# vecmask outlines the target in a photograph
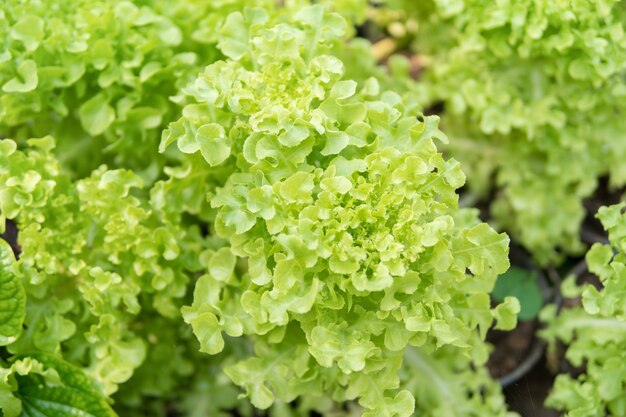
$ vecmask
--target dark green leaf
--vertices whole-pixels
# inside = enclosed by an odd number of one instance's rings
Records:
[[[541,292],[537,282],[537,278],[535,273],[531,271],[515,267],[511,267],[507,272],[498,277],[496,284],[492,293],[492,298],[497,301],[501,302],[508,296],[513,296],[519,299],[521,309],[519,315],[519,320],[531,320],[536,317],[543,303]]]
[[[22,417],[117,417],[98,390],[93,386],[92,382],[82,370],[52,355],[40,354],[30,356],[47,367],[55,370],[59,376],[60,384],[51,386],[43,383],[43,379],[40,375],[32,374],[17,377],[19,386],[17,394],[22,401]]]
[[[0,346],[4,346],[13,343],[21,333],[23,323],[25,316],[25,309],[26,297],[24,289],[20,280],[14,273],[12,269],[15,261],[11,247],[4,240],[0,240]]]

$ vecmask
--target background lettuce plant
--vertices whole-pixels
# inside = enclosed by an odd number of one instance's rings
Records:
[[[6,340],[6,353],[17,356],[38,353],[61,355],[66,360],[82,368],[95,382],[102,396],[118,393],[119,386],[133,378],[128,389],[114,396],[120,411],[130,407],[136,411],[124,411],[121,415],[165,415],[167,403],[175,403],[181,411],[197,408],[215,416],[219,407],[235,407],[236,390],[220,387],[227,381],[215,377],[213,369],[220,364],[199,355],[195,340],[182,324],[179,311],[192,283],[193,274],[202,269],[199,254],[210,246],[210,239],[202,237],[197,227],[189,226],[184,229],[163,220],[159,212],[151,208],[139,177],[128,170],[107,170],[105,165],[86,178],[73,182],[52,155],[53,139],[45,138],[28,140],[28,148],[21,152],[11,140],[0,141],[0,209],[4,218],[17,220],[21,250],[19,263],[14,267],[27,294],[23,320],[25,330]],[[21,399],[21,383],[12,383],[10,379],[22,362],[13,362],[2,387],[6,398],[0,409],[15,401],[10,392]],[[197,403],[184,405],[184,396],[199,389],[220,393],[218,401],[198,398]]]
[[[588,1],[497,1],[491,2],[434,0],[415,2],[389,0],[384,2],[387,12],[376,9],[372,16],[377,19],[420,57],[424,68],[416,94],[427,93],[430,105],[443,104],[442,125],[452,140],[446,150],[463,164],[471,191],[483,197],[495,188],[490,210],[496,225],[508,231],[531,252],[540,263],[558,262],[564,253],[577,254],[583,250],[578,232],[585,213],[582,201],[593,193],[600,177],[608,176],[610,187],[616,188],[625,185],[624,156],[624,105],[626,60],[625,13],[623,2],[616,0]]]
[[[586,255],[589,271],[597,275],[601,283],[600,289],[591,284],[576,285],[572,276],[564,283],[563,292],[570,297],[581,297],[582,305],[564,310],[557,315],[553,306],[543,311],[543,319],[549,322],[549,327],[541,333],[549,340],[554,348],[559,341],[567,344],[566,359],[576,367],[584,367],[584,371],[578,375],[561,374],[556,378],[553,391],[547,401],[550,406],[567,412],[567,416],[586,416],[595,415],[620,416],[626,414],[626,391],[624,383],[626,376],[625,362],[626,334],[626,320],[624,299],[626,274],[626,215],[624,211],[625,203],[601,208],[597,215],[608,232],[610,244],[594,244]]]
[[[5,39],[0,48],[0,134],[22,141],[35,137],[54,135],[57,142],[57,154],[63,164],[80,176],[86,176],[103,162],[115,167],[133,169],[150,182],[160,175],[163,159],[155,150],[161,130],[171,120],[179,116],[180,108],[172,96],[201,69],[199,62],[203,65],[221,57],[215,46],[215,33],[225,14],[243,7],[244,1],[224,1],[206,2],[194,0],[152,0],[139,2],[103,0],[35,1],[7,0],[0,11],[0,38]],[[272,4],[268,1],[259,4]]]

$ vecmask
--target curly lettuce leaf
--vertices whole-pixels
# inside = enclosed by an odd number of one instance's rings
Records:
[[[620,416],[626,411],[626,393],[624,382],[626,373],[623,364],[625,359],[626,337],[626,301],[624,292],[626,276],[626,255],[624,241],[626,234],[626,215],[624,211],[625,203],[601,208],[597,215],[608,232],[610,244],[594,244],[586,255],[589,271],[598,276],[601,282],[601,288],[597,288],[591,284],[586,284],[576,287],[574,282],[565,282],[563,290],[566,294],[582,296],[582,306],[565,309],[557,314],[554,305],[542,310],[542,319],[548,323],[548,327],[542,331],[542,336],[548,340],[553,348],[556,342],[560,341],[567,344],[566,357],[571,364],[577,367],[585,365],[585,370],[578,376],[562,374],[557,377],[552,392],[546,401],[548,406],[562,410],[573,416],[592,415]]]
[[[209,65],[184,91],[188,101],[180,119],[170,124],[162,136],[161,151],[175,146],[191,167],[203,159],[205,166],[198,169],[211,210],[203,214],[224,246],[211,249],[203,258],[206,271],[196,282],[193,301],[182,309],[183,317],[198,338],[202,350],[213,355],[227,348],[232,338],[249,337],[255,354],[224,369],[228,376],[243,389],[258,409],[332,392],[335,401],[356,400],[370,415],[407,416],[413,414],[414,396],[398,386],[404,351],[410,345],[439,349],[452,345],[479,367],[485,362],[488,350],[482,339],[496,317],[502,329],[513,327],[519,306],[512,299],[492,311],[488,297],[497,276],[508,268],[508,237],[479,222],[474,211],[459,210],[457,190],[466,181],[458,163],[439,154],[435,142],[448,140],[438,128],[438,117],[420,115],[398,94],[384,89],[375,77],[358,82],[345,77],[345,64],[332,53],[341,49],[347,32],[342,18],[317,6],[302,9],[292,16],[271,16],[253,7],[229,16],[222,27],[220,43],[229,59]]]

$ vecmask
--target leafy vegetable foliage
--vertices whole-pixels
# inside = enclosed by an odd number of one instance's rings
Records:
[[[356,398],[366,410],[365,416],[407,416],[413,413],[414,397],[406,390],[398,391],[403,352],[409,344],[431,350],[451,345],[480,365],[488,354],[482,338],[495,317],[504,329],[514,325],[518,305],[513,299],[491,311],[488,296],[497,275],[507,269],[508,238],[477,222],[475,212],[458,210],[455,190],[465,182],[457,162],[438,155],[433,139],[447,140],[437,127],[437,119],[407,112],[401,96],[382,89],[374,77],[360,84],[343,76],[344,64],[331,54],[333,46],[342,42],[346,29],[342,18],[316,5],[276,21],[260,8],[250,8],[228,15],[217,43],[228,59],[208,66],[185,90],[189,101],[181,117],[162,134],[161,151],[175,142],[181,153],[202,157],[206,165],[201,171],[217,179],[206,186],[215,215],[211,222],[217,235],[228,243],[208,256],[208,270],[197,282],[192,305],[183,308],[183,315],[200,341],[202,351],[215,355],[226,346],[223,334],[233,337],[248,335],[254,343],[255,355],[225,369],[230,378],[245,389],[255,407],[267,408],[277,399],[288,403],[299,396],[322,396],[329,392],[337,402]]]
[[[619,0],[579,1],[526,0],[485,2],[464,0],[445,1],[437,0],[420,1],[386,0],[391,12],[374,14],[395,34],[399,20],[406,23],[404,33],[426,65],[418,90],[428,92],[430,104],[443,103],[442,123],[452,140],[447,150],[462,163],[473,192],[484,196],[493,186],[500,190],[491,206],[497,225],[509,231],[530,250],[540,263],[559,262],[564,251],[575,255],[583,250],[578,233],[584,214],[582,200],[594,192],[599,177],[609,176],[612,188],[625,185],[624,156],[624,106],[626,59],[626,39],[624,32],[626,10]]]
[[[110,417],[115,415],[100,393],[95,389],[87,376],[80,370],[52,356],[39,354],[18,359],[7,368],[0,366],[0,409],[5,417],[51,416],[58,417],[88,414],[97,417]],[[12,250],[6,242],[0,240],[0,292],[2,303],[0,334],[0,344],[9,345],[16,341],[21,333],[25,315],[26,296],[20,278],[13,272],[14,260]]]
[[[500,385],[490,377],[486,368],[473,366],[472,362],[455,347],[448,346],[434,351],[418,349],[409,347],[404,355],[404,362],[400,372],[402,384],[416,396],[416,405],[415,416],[491,416],[516,417],[516,413],[506,412],[506,406],[500,392]],[[465,381],[461,384],[456,383],[460,380]],[[454,401],[449,400],[454,397]]]
[[[201,237],[197,227],[181,227],[162,220],[158,211],[151,209],[147,199],[134,196],[142,185],[141,179],[130,171],[98,169],[89,177],[72,183],[51,154],[54,143],[51,137],[29,140],[27,151],[19,151],[12,140],[0,140],[0,210],[3,216],[17,220],[20,231],[21,257],[16,267],[28,295],[23,333],[8,334],[8,352],[18,355],[39,352],[59,354],[78,365],[97,382],[103,394],[111,395],[134,374],[133,386],[120,397],[121,406],[128,403],[143,404],[142,395],[160,396],[154,415],[165,413],[163,402],[170,400],[180,401],[183,393],[201,386],[220,391],[225,381],[214,380],[211,374],[195,374],[195,366],[210,369],[215,366],[198,354],[196,344],[181,324],[179,310],[190,285],[190,274],[201,269],[199,255],[210,243]],[[8,267],[9,248],[3,243],[3,294],[5,282],[17,285]],[[225,390],[232,394],[214,405],[219,407],[232,405],[236,392]],[[207,406],[207,413],[218,412]],[[18,318],[19,308],[11,312]]]
[[[626,321],[624,297],[626,282],[626,215],[624,211],[625,203],[599,209],[598,217],[609,234],[610,244],[594,244],[587,254],[586,258],[589,270],[598,276],[602,284],[602,288],[597,288],[590,284],[577,286],[572,277],[564,283],[563,293],[571,297],[582,296],[582,306],[565,310],[556,316],[554,307],[547,308],[542,312],[543,318],[551,325],[542,333],[553,345],[557,340],[568,344],[566,358],[576,367],[586,365],[586,371],[576,377],[565,374],[558,375],[553,390],[547,401],[547,405],[566,411],[568,416],[587,416],[596,415],[621,416],[626,413],[626,391],[625,386],[626,370],[623,365],[626,361]]]

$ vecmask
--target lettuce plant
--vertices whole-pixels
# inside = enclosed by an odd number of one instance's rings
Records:
[[[182,401],[182,392],[202,386],[208,391],[220,392],[222,382],[211,375],[193,373],[196,368],[213,369],[214,363],[199,355],[192,335],[181,325],[179,309],[183,304],[193,273],[202,269],[199,254],[210,246],[210,242],[201,236],[197,227],[181,228],[165,221],[141,194],[142,180],[130,171],[100,168],[87,178],[74,182],[61,170],[58,162],[51,154],[54,143],[51,137],[30,140],[26,151],[17,150],[15,141],[0,141],[0,208],[3,217],[17,220],[21,248],[20,261],[14,268],[27,294],[26,305],[7,311],[26,328],[22,333],[2,334],[7,351],[17,357],[35,352],[59,355],[79,367],[95,381],[102,396],[115,394],[120,386],[134,376],[132,388],[119,395],[118,405],[149,406],[149,397],[156,397],[161,413],[166,401]],[[10,381],[15,371],[25,376],[22,362],[15,362],[7,369],[1,391],[21,397],[21,385]],[[224,387],[232,395],[220,401],[234,407],[235,391]],[[16,292],[3,283],[2,291]],[[16,400],[10,396],[0,408]],[[41,372],[39,365],[34,364],[33,372]],[[4,260],[9,258],[3,245]],[[15,415],[6,411],[5,416]]]
[[[207,258],[208,271],[197,280],[192,304],[182,309],[184,320],[191,325],[205,353],[220,353],[232,338],[247,336],[253,343],[254,355],[224,370],[243,389],[257,408],[268,408],[276,398],[286,403],[300,396],[322,396],[331,393],[335,401],[355,399],[368,411],[363,415],[409,416],[413,411],[414,396],[406,390],[398,390],[403,354],[409,344],[430,352],[449,345],[481,365],[488,354],[482,339],[495,316],[503,328],[512,325],[517,304],[511,300],[491,311],[488,294],[497,275],[507,269],[507,237],[477,221],[474,211],[458,210],[456,190],[465,180],[457,162],[438,154],[433,140],[446,140],[437,127],[437,119],[407,112],[399,94],[382,90],[374,77],[361,84],[343,77],[344,64],[332,55],[333,45],[344,42],[344,19],[317,6],[300,10],[288,20],[274,21],[261,9],[250,8],[227,16],[217,44],[229,59],[209,65],[184,91],[189,100],[182,117],[163,132],[161,151],[175,142],[181,153],[202,157],[206,166],[197,173],[214,179],[205,185],[214,214],[210,226],[225,243]]]
[[[447,151],[462,163],[468,175],[468,183],[474,193],[485,196],[492,188],[498,189],[490,209],[497,225],[506,229],[532,252],[539,263],[558,262],[564,253],[577,254],[583,250],[578,234],[585,211],[581,202],[595,191],[598,177],[609,176],[611,187],[623,186],[626,178],[622,162],[626,149],[623,145],[624,118],[619,116],[624,110],[626,58],[626,39],[624,32],[626,13],[622,2],[615,0],[561,2],[545,0],[479,2],[462,0],[448,1],[433,0],[417,2],[386,0],[385,4],[390,10],[382,22],[395,34],[393,21],[404,21],[406,29],[401,35],[408,37],[410,48],[418,54],[425,65],[419,91],[428,91],[430,104],[443,103],[442,124],[452,139]]]
[[[576,376],[560,374],[555,381],[553,391],[547,401],[547,405],[567,412],[568,417],[596,415],[619,416],[626,414],[626,315],[624,293],[626,274],[626,215],[624,211],[625,203],[615,205],[601,208],[598,215],[609,235],[610,244],[594,244],[585,256],[590,272],[596,274],[601,282],[601,288],[597,288],[590,283],[578,287],[571,276],[564,284],[563,292],[570,297],[582,297],[582,306],[566,309],[557,315],[554,306],[542,311],[544,321],[549,321],[549,327],[542,333],[553,345],[559,341],[567,344],[566,359],[576,367],[585,367],[584,372]]]

